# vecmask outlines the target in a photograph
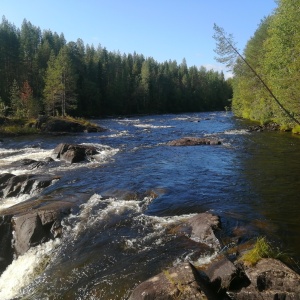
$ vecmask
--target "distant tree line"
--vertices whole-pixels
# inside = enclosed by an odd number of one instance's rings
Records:
[[[233,98],[232,107],[235,114],[242,117],[259,121],[263,123],[274,121],[286,129],[295,127],[295,120],[300,122],[300,17],[300,6],[298,1],[292,0],[279,0],[277,8],[273,14],[262,20],[254,35],[248,42],[244,51],[244,57],[256,71],[276,96],[284,108],[284,110],[280,107],[250,69],[241,59],[237,59],[234,69],[233,92]]]
[[[101,46],[85,45],[80,38],[75,42],[66,42],[63,34],[59,35],[48,30],[43,30],[33,25],[25,19],[19,30],[3,16],[0,26],[0,115],[10,115],[18,117],[35,117],[39,114],[62,115],[71,114],[75,116],[99,116],[115,114],[166,113],[189,112],[215,110],[222,110],[229,105],[228,99],[232,98],[232,88],[229,80],[225,80],[223,73],[207,69],[203,67],[187,66],[185,59],[179,64],[175,61],[167,61],[160,64],[151,57],[147,58],[140,54],[122,54],[118,52],[110,52]]]

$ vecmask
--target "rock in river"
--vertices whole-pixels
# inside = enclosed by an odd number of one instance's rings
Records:
[[[0,275],[12,261],[14,256],[18,256],[23,254],[30,248],[45,242],[56,237],[60,236],[62,229],[61,224],[61,220],[70,213],[72,209],[78,208],[79,203],[75,201],[70,197],[62,199],[54,199],[46,197],[35,199],[31,199],[0,211]]]
[[[98,152],[96,148],[92,146],[71,144],[61,143],[54,149],[52,155],[51,155],[53,159],[58,159],[71,163],[77,163],[86,160],[92,160],[94,155],[98,154]]]
[[[189,137],[184,137],[177,140],[171,141],[167,143],[170,146],[187,146],[206,145],[220,145],[221,143],[222,142],[216,139],[207,138]]]

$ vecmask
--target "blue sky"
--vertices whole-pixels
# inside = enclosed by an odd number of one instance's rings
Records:
[[[134,51],[147,57],[151,56],[160,63],[169,59],[175,60],[179,63],[185,58],[189,67],[193,65],[216,69],[224,67],[215,62],[213,31],[213,23],[224,28],[226,32],[232,33],[240,51],[244,49],[246,43],[254,33],[262,18],[272,13],[276,6],[275,0],[160,0],[44,0],[0,0],[0,11],[9,22],[13,23],[20,29],[24,17],[34,25],[44,29],[49,29],[54,32],[63,33],[67,41],[75,41],[80,38],[87,44],[101,45],[111,51],[119,51],[123,53],[133,53]]]

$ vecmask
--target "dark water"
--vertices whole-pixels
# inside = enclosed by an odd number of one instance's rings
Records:
[[[33,274],[30,283],[19,282],[14,285],[23,299],[126,299],[137,284],[176,262],[190,259],[197,247],[182,237],[175,237],[168,229],[187,216],[201,212],[210,211],[220,216],[224,230],[224,237],[231,234],[233,228],[243,228],[248,239],[264,234],[297,260],[300,256],[300,223],[299,219],[300,205],[300,138],[289,133],[249,133],[245,131],[248,125],[245,121],[234,118],[227,112],[138,117],[123,119],[95,120],[98,124],[109,129],[106,133],[95,133],[64,137],[40,137],[7,139],[0,146],[0,172],[15,172],[9,166],[9,162],[26,157],[46,157],[59,142],[88,143],[101,147],[103,153],[102,162],[74,165],[61,165],[47,170],[40,169],[35,172],[48,172],[61,175],[62,179],[44,191],[43,195],[66,197],[73,194],[88,200],[78,212],[74,212],[64,223],[64,236],[57,243],[28,254],[26,260],[41,267],[29,271]],[[222,141],[222,146],[171,147],[166,145],[168,141],[186,136],[205,136],[214,136]],[[12,274],[18,273],[23,279],[24,262],[19,260],[12,266],[9,274],[0,278],[0,287],[2,281],[15,280]]]

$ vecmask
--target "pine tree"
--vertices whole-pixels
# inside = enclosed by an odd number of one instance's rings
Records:
[[[61,102],[61,114],[63,117],[66,116],[67,111],[76,109],[77,96],[75,91],[76,87],[76,77],[73,69],[72,62],[69,56],[68,48],[65,45],[60,51],[56,60],[56,68],[59,72],[60,81],[59,90]]]
[[[26,110],[20,96],[20,90],[16,80],[14,80],[12,85],[10,89],[10,99],[12,111],[12,115],[15,117],[19,118],[23,118],[26,117]]]
[[[48,62],[48,67],[46,71],[45,78],[44,99],[44,103],[46,110],[47,114],[54,116],[55,116],[58,108],[59,96],[60,79],[59,74],[59,70],[56,69],[56,58],[54,54],[54,52],[52,52],[50,56],[50,58]]]
[[[71,110],[76,108],[76,104],[77,100],[75,91],[76,87],[76,78],[73,70],[72,63],[69,56],[68,49],[65,45],[60,51],[57,57],[55,58],[53,53],[51,56],[48,64],[48,68],[46,72],[44,94],[46,107],[48,108],[48,112],[51,111],[52,115],[56,114],[56,111],[60,113],[61,116],[66,116],[67,111]]]

